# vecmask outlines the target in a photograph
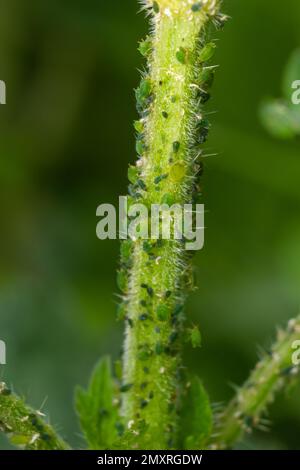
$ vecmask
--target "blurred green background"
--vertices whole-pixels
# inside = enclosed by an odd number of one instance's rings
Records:
[[[7,342],[7,366],[1,366],[1,377],[38,409],[43,404],[52,422],[71,443],[79,447],[83,445],[73,409],[73,389],[75,384],[85,384],[91,369],[99,356],[106,353],[118,358],[122,339],[122,325],[115,323],[116,295],[115,272],[118,261],[118,242],[96,240],[96,206],[104,202],[116,203],[119,195],[126,194],[128,163],[135,161],[132,122],[136,115],[133,89],[138,83],[142,60],[137,51],[137,43],[147,32],[147,23],[134,0],[43,0],[2,0],[0,20],[0,78],[7,84],[7,104],[0,107],[0,338]],[[268,347],[278,324],[282,324],[299,312],[300,250],[300,163],[299,140],[283,142],[269,137],[258,121],[258,107],[265,96],[280,96],[282,72],[290,54],[300,43],[300,0],[227,0],[223,8],[232,18],[222,33],[215,34],[220,39],[216,61],[219,65],[210,108],[212,127],[208,148],[220,155],[207,159],[203,185],[206,207],[206,246],[195,259],[199,289],[190,298],[187,311],[192,321],[199,322],[203,337],[203,349],[185,352],[186,365],[201,375],[213,402],[224,402],[233,394],[232,384],[241,384],[256,361],[258,345]],[[283,396],[270,409],[272,433],[255,433],[240,447],[259,448],[300,449],[300,386]],[[3,439],[2,448],[10,447]]]

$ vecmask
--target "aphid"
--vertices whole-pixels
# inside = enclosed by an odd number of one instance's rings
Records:
[[[138,179],[137,181],[137,185],[144,191],[148,190],[147,189],[147,187],[145,183],[142,179]]]
[[[141,156],[145,150],[145,146],[144,142],[140,139],[137,139],[136,144],[136,151],[139,156]]]
[[[168,319],[169,315],[169,310],[168,306],[164,304],[160,304],[157,308],[156,310],[157,318],[161,321],[165,321]]]
[[[177,50],[176,55],[176,57],[178,61],[182,64],[185,64],[186,62],[186,49],[185,49],[182,47],[181,47]]]
[[[152,243],[147,240],[143,242],[143,250],[147,253],[149,253],[152,249],[153,248]]]
[[[143,313],[145,314],[141,314],[139,317],[139,320],[144,321],[148,319],[149,317],[147,313]]]
[[[171,166],[170,173],[170,178],[174,181],[172,182],[177,183],[181,182],[185,175],[186,170],[185,169],[185,165],[183,161],[178,161]]]
[[[166,120],[168,117],[168,113],[166,111],[162,111],[162,115]]]
[[[134,125],[134,129],[140,134],[144,131],[144,123],[140,120],[135,120],[133,124]]]
[[[143,299],[141,300],[140,301],[140,305],[144,307],[145,307],[147,306],[147,302]]]
[[[201,2],[196,2],[198,3],[194,3],[191,8],[191,9],[193,12],[197,12],[201,10],[202,6]]]
[[[180,146],[180,142],[178,141],[174,141],[172,145],[173,149],[173,152],[176,153],[179,151]]]
[[[173,293],[169,290],[165,291],[165,294],[164,295],[167,300],[171,295]]]
[[[201,334],[199,330],[198,326],[194,326],[194,327],[188,330],[189,335],[191,343],[193,348],[196,348],[201,346],[201,340],[202,342]]]
[[[156,177],[155,176],[154,182],[155,184],[159,184],[162,181],[168,177],[168,174],[164,174],[160,175]]]
[[[125,430],[125,425],[124,427],[123,423],[119,422],[116,422],[115,425],[117,431],[119,436],[122,436]]]
[[[148,400],[144,399],[142,399],[140,405],[142,409],[145,408],[148,404]]]
[[[175,103],[177,99],[176,95],[172,95],[171,98],[171,102],[174,103]]]
[[[171,207],[174,204],[175,200],[172,194],[168,193],[167,193],[165,194],[164,194],[161,200],[162,205],[163,204],[166,204]]]
[[[211,88],[211,87],[213,84],[215,73],[214,69],[208,68],[204,68],[201,73],[199,79],[200,85],[201,83],[201,88],[205,87],[206,89]]]
[[[216,46],[216,44],[212,42],[204,46],[204,48],[200,51],[199,58],[200,62],[206,62],[210,60],[213,56],[215,52]]]
[[[132,250],[132,241],[130,240],[123,240],[121,244],[121,256],[126,260],[130,257]]]
[[[153,10],[156,14],[158,14],[160,10],[159,5],[157,1],[154,1],[152,6]]]
[[[150,391],[149,396],[148,394],[150,401],[154,396],[154,392],[152,391]]]
[[[133,385],[132,383],[127,383],[129,384],[125,384],[121,385],[120,390],[121,393],[125,393],[131,389]]]
[[[122,292],[126,292],[127,288],[127,275],[125,271],[124,270],[120,270],[117,275],[117,284],[119,288]]]
[[[140,41],[138,49],[142,56],[147,57],[149,56],[152,50],[152,41],[150,37],[148,35],[144,40]]]
[[[147,288],[147,292],[150,297],[152,297],[154,293],[153,288],[148,286]]]

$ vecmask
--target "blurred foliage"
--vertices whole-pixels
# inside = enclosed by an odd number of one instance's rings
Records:
[[[98,241],[95,234],[97,206],[103,202],[116,203],[119,195],[125,194],[128,163],[134,160],[134,136],[132,122],[136,115],[133,89],[137,83],[142,61],[137,50],[138,41],[146,34],[147,25],[134,0],[108,2],[103,0],[45,0],[3,0],[1,4],[0,27],[0,79],[7,83],[7,104],[0,107],[0,209],[1,213],[0,276],[0,338],[7,342],[7,365],[1,367],[1,375],[38,408],[42,405],[64,436],[75,445],[82,446],[73,406],[74,385],[86,383],[92,366],[104,352],[119,357],[122,340],[122,325],[116,323],[115,271],[118,259],[118,241]],[[209,152],[219,156],[207,158],[203,186],[206,202],[206,246],[195,258],[199,290],[189,300],[187,311],[191,322],[201,322],[202,350],[187,347],[185,360],[190,369],[201,377],[213,402],[222,402],[232,395],[230,384],[243,381],[257,358],[257,345],[268,346],[276,326],[298,313],[300,272],[299,263],[300,230],[299,139],[278,142],[267,134],[258,122],[257,111],[264,96],[280,96],[283,71],[290,55],[300,44],[300,0],[286,0],[283,8],[281,0],[224,0],[224,9],[232,18],[221,35],[216,59],[219,66],[210,107],[212,130],[208,144]],[[255,433],[243,446],[253,448],[299,448],[300,402],[299,386],[277,402],[271,409],[272,434]]]
[[[275,137],[285,139],[295,138],[296,136],[300,136],[300,100],[297,96],[300,96],[300,91],[296,91],[298,87],[300,89],[300,49],[296,49],[292,54],[287,64],[283,75],[282,90],[284,98],[275,100],[269,98],[264,100],[261,105],[259,111],[261,120],[263,125],[269,133]],[[294,94],[295,98],[299,103],[294,103]],[[297,87],[294,86],[298,83]]]

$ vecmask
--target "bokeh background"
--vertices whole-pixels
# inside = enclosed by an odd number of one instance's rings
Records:
[[[116,294],[115,272],[118,261],[118,242],[96,240],[96,206],[103,202],[116,203],[119,195],[126,194],[128,163],[135,161],[132,122],[136,115],[133,88],[137,85],[143,62],[137,51],[137,43],[147,32],[147,23],[134,0],[43,0],[2,0],[0,20],[0,78],[7,83],[7,104],[0,108],[0,336],[7,344],[7,366],[1,366],[0,376],[37,408],[42,406],[65,438],[78,447],[83,445],[73,408],[73,385],[86,383],[91,369],[99,356],[108,353],[117,359],[122,339],[122,325],[115,322]],[[278,141],[268,135],[259,122],[258,109],[262,98],[281,95],[281,77],[289,55],[300,43],[300,0],[225,0],[224,9],[232,18],[222,33],[215,34],[220,39],[216,60],[219,65],[210,110],[213,127],[207,147],[219,155],[207,159],[203,185],[206,207],[206,246],[195,259],[199,289],[190,298],[187,311],[191,320],[200,324],[203,337],[202,350],[186,350],[184,359],[191,369],[201,375],[213,402],[224,402],[233,394],[232,384],[242,383],[257,358],[258,346],[268,347],[277,327],[299,312],[300,250],[300,163],[299,140]],[[255,433],[242,444],[241,448],[280,449],[300,449],[300,386],[281,396],[270,409],[272,433]],[[3,438],[2,448],[10,447]]]

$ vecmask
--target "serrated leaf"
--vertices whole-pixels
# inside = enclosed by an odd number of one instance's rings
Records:
[[[110,448],[117,437],[117,431],[116,427],[117,417],[117,412],[116,408],[113,404],[114,390],[114,386],[111,373],[111,365],[109,357],[105,357],[99,361],[92,374],[87,390],[77,386],[75,393],[75,406],[79,419],[82,431],[86,439],[90,449],[105,449]]]
[[[197,376],[193,377],[185,391],[182,406],[180,417],[180,444],[183,449],[188,450],[204,449],[212,431],[213,421],[213,416],[210,404],[209,398],[201,381]]]
[[[289,60],[286,66],[283,77],[282,87],[284,95],[288,102],[291,103],[291,97],[293,92],[292,85],[296,80],[300,80],[300,49],[296,49],[291,55]],[[300,108],[299,111],[300,114]]]

